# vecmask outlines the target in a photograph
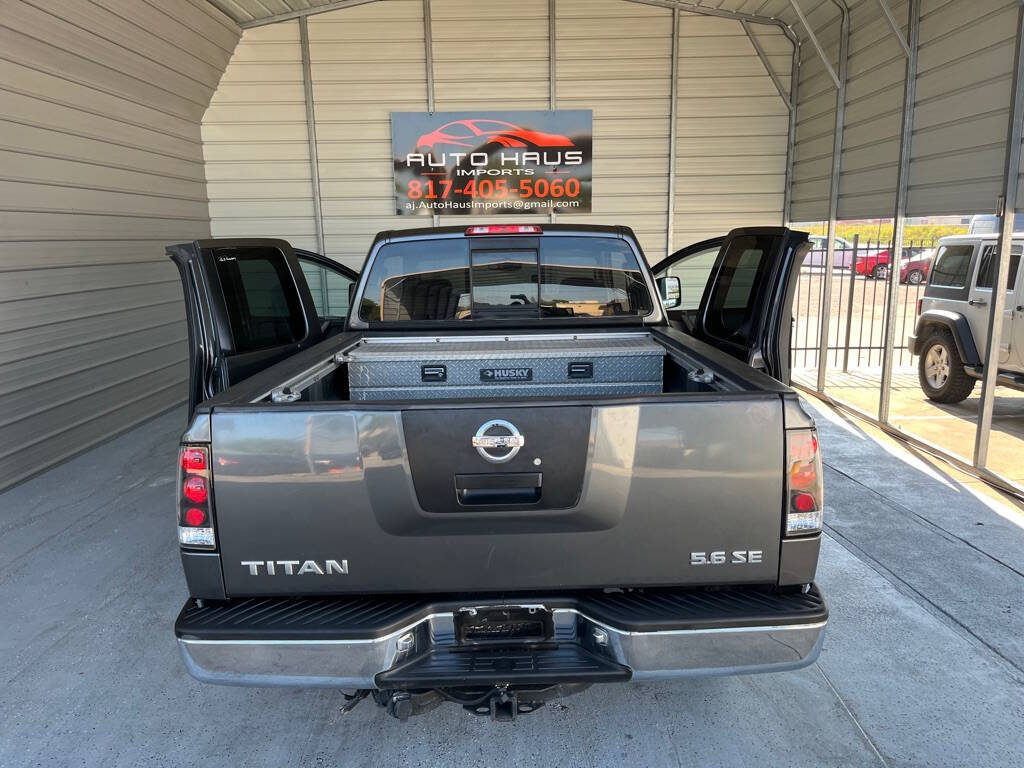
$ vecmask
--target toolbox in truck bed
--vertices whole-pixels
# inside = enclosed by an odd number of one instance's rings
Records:
[[[365,338],[346,352],[351,400],[475,398],[498,398],[510,396],[552,396],[625,395],[662,391],[664,349],[645,332],[621,333],[541,334],[504,336]]]

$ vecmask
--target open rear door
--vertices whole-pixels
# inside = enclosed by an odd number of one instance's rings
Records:
[[[800,266],[810,246],[807,234],[782,227],[754,227],[733,230],[719,242],[712,240],[680,250],[653,267],[656,276],[683,273],[683,305],[677,311],[669,310],[670,321],[681,329],[787,384],[790,379],[790,329],[792,318],[792,303]],[[695,307],[686,308],[687,282],[694,283],[704,280],[700,301]],[[687,269],[686,264],[693,262],[693,268]],[[717,255],[711,257],[717,244]]]
[[[167,253],[178,267],[184,290],[190,345],[190,412],[201,402],[232,385],[322,340],[325,331],[301,264],[291,246],[285,241],[273,239],[215,239],[168,246]]]

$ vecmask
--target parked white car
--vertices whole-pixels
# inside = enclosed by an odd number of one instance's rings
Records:
[[[804,260],[804,266],[824,266],[826,255],[827,235],[809,235],[809,240],[811,244],[811,249]],[[845,238],[834,237],[834,266],[840,268],[849,268],[852,260],[853,248],[853,243]]]
[[[853,262],[854,245],[852,241],[836,236],[834,240],[834,268],[851,269]],[[825,265],[826,255],[827,237],[823,235],[812,235],[808,236],[812,247],[806,256],[803,266],[810,266],[821,267]],[[857,252],[858,260],[871,256],[880,252],[877,244],[870,248],[860,243]]]

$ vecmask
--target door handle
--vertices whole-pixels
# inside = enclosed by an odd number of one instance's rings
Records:
[[[986,306],[988,302],[983,299],[972,299],[967,303],[971,306]]]

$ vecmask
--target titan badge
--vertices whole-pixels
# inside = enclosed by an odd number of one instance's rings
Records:
[[[481,457],[492,463],[505,463],[514,458],[525,444],[525,438],[513,423],[499,418],[485,422],[472,438],[472,443]],[[499,434],[489,434],[493,430]],[[503,449],[508,449],[503,453],[499,451]],[[490,452],[495,450],[500,452],[496,453]]]
[[[328,560],[319,562],[314,560],[293,560],[241,561],[241,566],[248,568],[248,572],[250,576],[267,575],[272,576],[282,574],[287,576],[300,575],[319,575],[348,574],[348,561],[344,560]],[[260,568],[265,568],[261,574]]]

